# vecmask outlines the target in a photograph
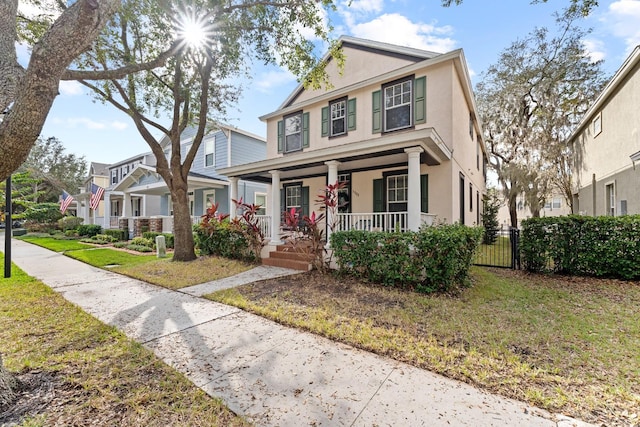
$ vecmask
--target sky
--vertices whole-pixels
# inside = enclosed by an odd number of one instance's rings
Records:
[[[498,60],[499,54],[517,40],[524,38],[536,28],[543,27],[555,30],[554,12],[560,11],[569,4],[569,0],[550,0],[546,3],[532,5],[528,0],[465,0],[461,5],[444,8],[439,0],[338,0],[338,10],[327,17],[334,28],[333,37],[346,35],[444,53],[459,48],[463,49],[474,85],[479,81],[483,72]],[[55,137],[62,141],[68,153],[84,156],[87,162],[114,163],[150,150],[128,116],[109,105],[96,102],[84,87],[74,82],[61,82],[59,92],[41,133],[44,138]],[[604,60],[604,69],[608,75],[613,75],[640,40],[640,0],[600,0],[599,5],[582,23],[583,27],[593,29],[585,41],[585,48],[594,60]],[[227,123],[262,137],[266,136],[266,125],[258,117],[276,111],[280,104],[298,85],[294,76],[281,68],[252,65],[250,87],[241,98],[236,108],[229,109]],[[26,64],[27,52],[21,47],[18,54]]]

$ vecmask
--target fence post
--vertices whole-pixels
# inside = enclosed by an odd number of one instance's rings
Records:
[[[516,228],[511,228],[510,231],[511,256],[511,269],[520,269],[519,241],[519,230]]]

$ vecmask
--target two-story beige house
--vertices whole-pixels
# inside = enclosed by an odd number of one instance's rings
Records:
[[[574,212],[586,215],[607,215],[614,216],[640,213],[640,46],[637,46],[615,74],[589,109],[570,138],[574,151]]]
[[[486,153],[468,71],[462,49],[443,54],[344,36],[340,38],[346,59],[342,73],[328,56],[327,70],[334,88],[328,90],[309,90],[300,85],[284,100],[279,109],[260,118],[267,123],[267,160],[220,169],[220,173],[234,178],[270,184],[271,243],[281,242],[281,226],[284,211],[294,208],[303,215],[318,209],[313,202],[327,184],[342,180],[346,185],[339,195],[343,205],[339,211],[337,221],[341,229],[388,230],[418,230],[422,223],[445,222],[471,225],[480,223],[481,201],[485,188]]]

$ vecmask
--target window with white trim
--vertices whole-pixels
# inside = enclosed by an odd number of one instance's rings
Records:
[[[560,209],[561,207],[561,201],[562,201],[560,197],[554,197],[553,200],[552,205],[552,209]]]
[[[606,215],[611,216],[616,216],[616,210],[615,183],[610,183],[605,186],[606,202]]]
[[[330,136],[337,136],[345,134],[347,131],[347,125],[346,121],[347,117],[347,99],[341,99],[330,103]]]
[[[292,208],[296,208],[297,211],[302,207],[302,185],[292,185],[285,187],[285,205],[287,210],[290,210]]]
[[[267,198],[267,194],[265,193],[260,193],[256,192],[254,195],[254,204],[261,207],[257,209],[257,215],[266,215]]]
[[[116,184],[118,181],[118,171],[116,168],[115,170],[111,170],[111,184]]]
[[[600,113],[599,112],[593,120],[593,127],[594,137],[598,136],[602,131],[602,114]]]
[[[401,175],[393,175],[387,177],[387,200],[390,212],[397,211],[397,210],[392,209],[392,205],[406,204],[408,200],[408,175],[405,174]]]
[[[287,153],[302,150],[302,111],[284,118],[284,152]]]
[[[214,162],[215,140],[211,139],[205,141],[204,154],[205,167],[209,167],[214,166]]]
[[[412,87],[413,79],[411,78],[396,83],[392,83],[383,87],[384,99],[384,131],[386,132],[411,127],[413,124],[412,113],[413,98]]]
[[[213,206],[215,202],[215,190],[211,190],[204,194],[204,197],[205,211]]]

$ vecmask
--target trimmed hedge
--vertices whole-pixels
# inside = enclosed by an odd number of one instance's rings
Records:
[[[60,229],[64,232],[71,230],[76,230],[78,226],[82,224],[84,220],[82,218],[71,216],[66,216],[58,220],[58,225]]]
[[[77,227],[78,234],[79,236],[84,237],[92,237],[98,234],[102,234],[102,228],[100,225],[96,224],[82,224]]]
[[[142,233],[142,237],[153,240],[155,242],[156,237],[160,235],[164,236],[165,238],[165,244],[167,248],[174,248],[174,238],[173,234],[168,233],[150,232],[147,231]]]
[[[424,227],[418,232],[408,232],[400,233],[394,232],[342,231],[333,233],[331,237],[331,245],[335,257],[341,271],[374,282],[394,287],[411,287],[420,292],[449,292],[468,285],[468,276],[474,252],[478,247],[483,234],[482,227],[471,227],[455,224]]]
[[[114,238],[118,241],[124,241],[128,240],[128,230],[120,229],[105,229],[104,231],[103,229],[103,234],[110,236]]]
[[[613,217],[606,216],[594,217],[572,215],[565,217],[532,218],[522,221],[520,248],[523,267],[530,272],[551,272],[560,274],[618,278],[629,280],[640,280],[640,215]]]
[[[214,255],[234,259],[253,262],[259,259],[260,255],[254,252],[248,242],[244,232],[240,229],[241,225],[232,225],[227,218],[220,222],[210,222],[206,227],[201,224],[195,225],[194,228],[196,246],[200,251],[200,255]]]

